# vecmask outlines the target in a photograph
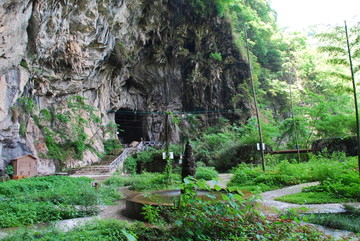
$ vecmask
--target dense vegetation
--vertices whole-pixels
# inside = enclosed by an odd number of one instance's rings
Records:
[[[103,187],[97,190],[91,186],[92,179],[86,178],[75,178],[60,176],[50,176],[48,177],[41,177],[27,178],[20,180],[14,180],[0,183],[0,228],[21,226],[38,223],[71,218],[88,216],[97,213],[97,205],[102,204],[110,204],[116,199],[121,197],[115,189],[108,187]]]
[[[353,206],[348,205],[344,205],[345,207],[345,212],[341,213],[332,213],[314,214],[310,214],[304,215],[309,218],[308,219],[310,222],[321,225],[336,229],[339,229],[351,231],[355,233],[360,233],[360,209]]]
[[[331,240],[331,237],[327,237],[308,226],[304,226],[300,225],[288,218],[267,218],[258,213],[251,205],[242,199],[241,195],[234,193],[224,193],[223,198],[227,199],[227,204],[220,202],[212,202],[202,201],[195,197],[195,188],[206,188],[205,184],[197,182],[197,184],[190,179],[186,179],[182,187],[184,193],[179,203],[171,210],[162,210],[162,212],[150,206],[146,208],[145,214],[151,223],[151,225],[146,225],[142,223],[135,223],[131,224],[127,222],[111,220],[95,221],[66,232],[52,229],[39,231],[33,230],[19,231],[13,235],[8,236],[3,240],[78,240],[81,238],[88,240],[221,240],[293,240]]]
[[[360,201],[360,195],[359,188],[360,182],[357,170],[357,160],[354,158],[347,158],[341,154],[334,154],[332,158],[318,157],[313,156],[308,162],[294,163],[290,163],[287,161],[283,161],[277,165],[270,167],[268,171],[264,172],[258,167],[252,167],[245,165],[241,165],[234,169],[234,176],[231,181],[230,186],[235,186],[238,188],[251,191],[257,193],[297,184],[301,183],[319,181],[321,185],[305,188],[302,193],[285,196],[278,198],[279,200],[298,203],[302,204],[307,203],[320,203],[343,202]]]
[[[339,137],[344,137],[355,134],[355,124],[349,66],[344,27],[315,27],[304,33],[294,32],[281,32],[276,23],[276,13],[272,10],[269,2],[261,0],[248,1],[244,0],[219,0],[215,1],[201,0],[193,0],[193,6],[200,12],[212,12],[215,4],[218,16],[226,19],[231,23],[234,39],[243,56],[247,56],[245,46],[248,41],[253,72],[264,130],[265,142],[275,148],[293,148],[296,144],[303,148],[309,148],[312,141],[320,138]],[[359,23],[349,27],[350,33],[350,41],[355,73],[359,70],[360,50]],[[249,82],[238,87],[248,92],[251,97]],[[255,125],[255,122],[250,119],[247,123]],[[235,97],[234,102],[238,101]]]

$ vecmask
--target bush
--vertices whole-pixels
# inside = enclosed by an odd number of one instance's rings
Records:
[[[218,178],[218,173],[215,169],[214,167],[197,167],[196,171],[195,178],[199,180],[204,180],[208,181],[210,180],[214,180]]]
[[[105,154],[109,155],[110,154],[114,154],[115,150],[116,152],[120,152],[119,151],[122,147],[122,146],[119,140],[117,139],[107,139],[109,140],[105,140],[103,144],[104,144],[104,146]]]
[[[140,191],[151,190],[158,190],[166,188],[168,188],[168,185],[166,175],[161,173],[148,173],[147,172],[140,174],[136,174],[129,177],[117,176],[113,176],[108,179],[103,184],[108,185],[114,187],[131,186],[128,189]],[[171,174],[171,179],[172,179],[174,183],[180,181],[180,175],[178,174]]]
[[[136,153],[126,158],[124,165],[125,170],[129,173],[134,174],[138,173],[139,174],[143,171],[156,171],[160,172],[163,171],[164,167],[163,162],[167,163],[162,159],[162,152],[161,150],[157,150],[153,148],[149,148],[148,150],[140,152],[141,153]],[[155,170],[155,169],[159,169],[160,170]]]

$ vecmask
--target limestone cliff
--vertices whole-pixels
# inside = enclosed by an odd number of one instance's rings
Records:
[[[233,42],[230,25],[225,19],[217,17],[215,8],[204,14],[192,7],[192,0],[1,0],[0,8],[0,157],[4,163],[17,156],[29,153],[36,155],[40,158],[39,172],[44,173],[54,172],[57,163],[56,158],[48,153],[54,142],[76,142],[81,139],[93,148],[75,147],[74,152],[85,150],[84,154],[76,158],[65,157],[65,166],[77,166],[99,161],[96,152],[103,152],[103,141],[107,138],[114,137],[114,133],[108,133],[105,127],[110,123],[114,123],[115,114],[118,110],[147,112],[137,122],[144,138],[148,140],[161,141],[164,137],[164,111],[224,110],[237,108],[243,110],[236,113],[237,118],[247,119],[250,109],[246,95],[238,87],[248,75],[247,66]],[[172,124],[171,135],[173,142],[179,139],[179,128]],[[71,128],[70,121],[77,124]],[[241,97],[234,100],[236,93]]]

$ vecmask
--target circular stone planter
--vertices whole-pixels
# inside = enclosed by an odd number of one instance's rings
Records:
[[[126,199],[126,207],[125,211],[127,216],[135,219],[144,221],[145,219],[142,213],[143,211],[143,207],[146,205],[156,206],[171,207],[174,205],[175,200],[179,198],[181,191],[179,190],[160,190],[162,191],[157,191],[145,193],[139,193],[131,196]],[[225,192],[221,192],[202,190],[197,190],[197,197],[204,201],[213,201],[215,202],[220,201],[224,201],[221,194],[225,194]],[[243,198],[246,199],[252,195],[249,191],[242,191],[244,195]]]

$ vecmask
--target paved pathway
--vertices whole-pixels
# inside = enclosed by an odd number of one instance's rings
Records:
[[[228,183],[229,183],[233,175],[234,174],[226,173],[224,174],[219,174],[219,176],[218,180],[214,181],[213,180],[211,181],[207,181],[207,183],[211,188],[215,186],[216,185],[217,185],[223,188],[226,188]]]
[[[276,190],[265,192],[260,194],[263,199],[261,203],[266,207],[272,207],[273,211],[266,209],[266,213],[276,213],[276,210],[280,211],[284,211],[290,208],[294,208],[295,209],[303,207],[307,208],[302,213],[331,213],[344,212],[343,205],[341,204],[309,204],[303,205],[288,203],[283,202],[274,200],[275,198],[283,196],[297,193],[301,192],[303,188],[311,186],[319,185],[319,182],[313,182],[311,183],[307,183],[291,186],[284,188]]]
[[[301,192],[303,188],[311,186],[319,185],[319,182],[311,182],[313,183],[308,183],[296,185],[276,190],[265,192],[259,195],[264,199],[260,203],[261,205],[260,210],[266,214],[274,215],[278,213],[278,211],[285,211],[292,208],[297,209],[305,206],[305,210],[300,211],[303,213],[336,213],[345,211],[342,204],[311,204],[301,205],[282,202],[273,200],[278,197],[297,193]],[[360,240],[360,237],[351,232],[343,230],[339,230],[325,227],[323,226],[310,224],[317,227],[320,231],[337,239],[344,237],[349,238],[346,240]],[[353,205],[360,205],[358,202]],[[309,225],[308,223],[304,223],[304,225]]]

